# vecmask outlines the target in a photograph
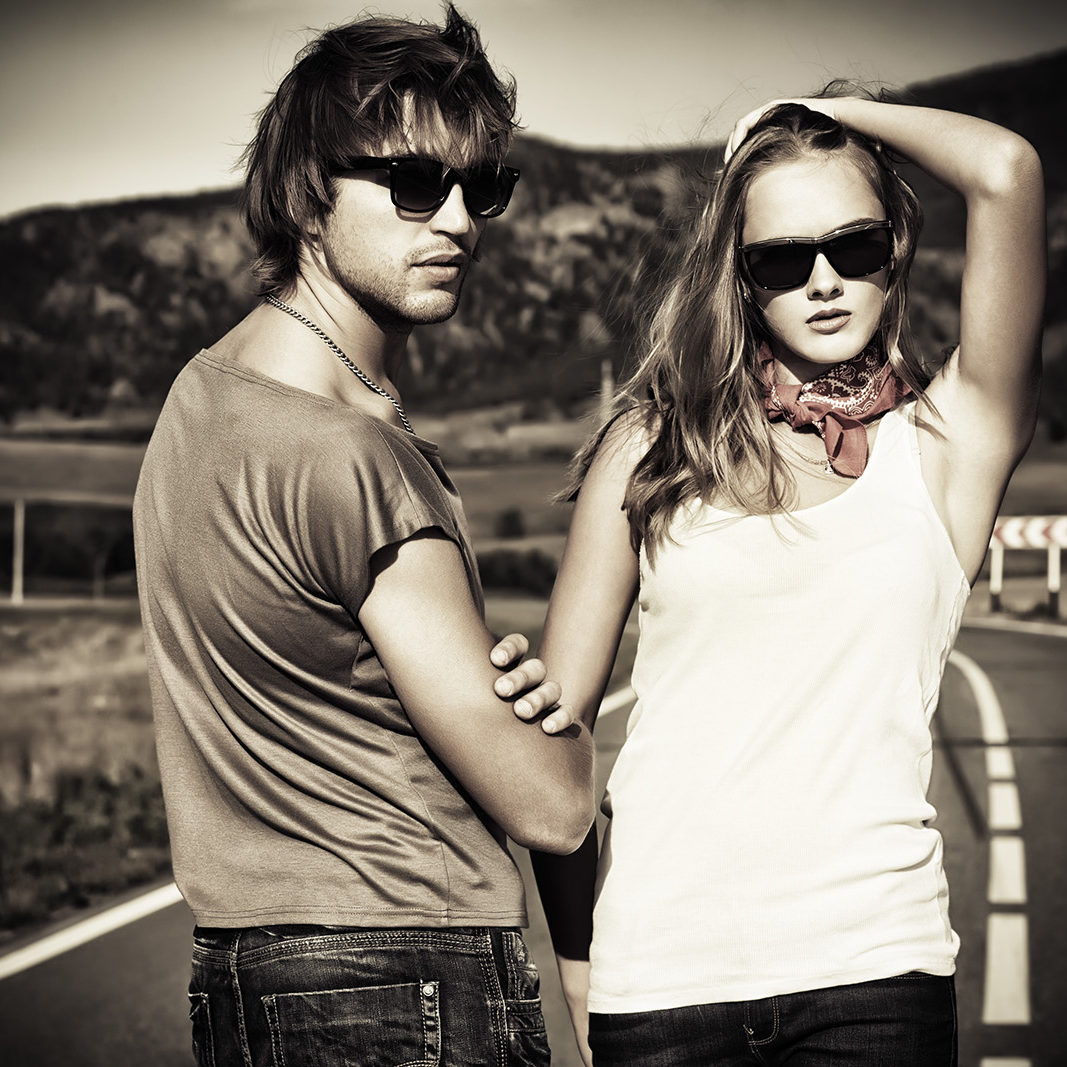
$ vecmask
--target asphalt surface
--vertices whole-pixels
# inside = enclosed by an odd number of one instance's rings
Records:
[[[1067,640],[1061,637],[966,628],[956,649],[983,669],[1003,710],[1019,797],[1020,827],[1006,836],[1021,837],[1025,848],[1025,900],[1007,906],[990,902],[991,842],[998,832],[980,712],[973,686],[955,664],[949,665],[942,694],[931,795],[945,842],[953,924],[963,940],[957,983],[961,1022],[961,1065],[979,1067],[985,1057],[1036,1065],[1067,1064],[1067,1032],[1062,1005],[1067,1002],[1067,927],[1059,910],[1067,885],[1067,840],[1063,832],[1063,813],[1067,811]],[[0,981],[0,1059],[8,1067],[190,1067],[192,1062],[185,1002],[191,917],[180,903]],[[1026,1001],[1028,1022],[990,1023],[984,1016],[991,977],[987,968],[987,941],[992,913],[1025,917],[1024,989],[1014,991]],[[544,1004],[557,1067],[578,1067],[543,920],[531,892],[530,946],[542,969]],[[597,732],[602,777],[606,775],[624,737],[625,709],[603,719]],[[1020,962],[1008,960],[1013,975]]]

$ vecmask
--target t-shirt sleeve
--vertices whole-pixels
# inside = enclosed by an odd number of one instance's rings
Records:
[[[389,440],[383,431],[373,426],[361,426],[348,440],[313,465],[308,474],[308,498],[303,509],[307,529],[302,532],[309,572],[326,593],[341,602],[355,617],[369,590],[371,559],[381,548],[404,541],[421,531],[435,528],[459,544],[461,538],[453,505],[436,472],[414,446]]]

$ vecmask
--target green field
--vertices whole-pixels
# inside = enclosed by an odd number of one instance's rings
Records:
[[[85,595],[91,590],[103,595],[120,596],[132,594],[132,539],[128,511],[145,446],[141,445],[0,439],[0,585],[10,581],[13,512],[2,507],[22,497],[29,500],[26,523],[27,548],[25,589],[28,596]],[[550,499],[566,481],[565,445],[578,437],[575,424],[545,424],[544,432],[559,435],[553,458],[512,460],[478,465],[452,465],[450,470],[464,500],[472,535],[480,551],[536,552],[558,560],[570,512],[569,506],[552,504]],[[1001,511],[1005,515],[1067,515],[1067,444],[1036,443],[1011,480]],[[1045,568],[1041,552],[1011,552],[1006,559],[1008,574],[1034,574]],[[507,579],[503,577],[487,572],[489,584]],[[455,433],[458,417],[454,417],[446,434]],[[543,580],[525,586],[541,592]]]
[[[0,438],[0,503],[19,499],[97,501],[104,505],[131,500],[145,449],[144,445],[11,440]],[[496,518],[501,511],[517,508],[526,515],[529,534],[558,533],[565,530],[568,508],[550,506],[549,499],[565,482],[566,460],[560,459],[510,462],[506,464],[452,467],[450,471],[463,497],[474,537],[494,538]]]
[[[144,445],[79,442],[28,441],[0,438],[0,501],[10,501],[20,496],[76,495],[87,500],[131,499],[144,452]],[[548,499],[565,483],[565,459],[531,460],[523,459],[475,466],[449,465],[463,498],[475,538],[495,537],[494,524],[500,512],[515,507],[527,515],[528,534],[558,533],[565,528],[567,509],[551,506]],[[1013,477],[1001,510],[1003,514],[1067,514],[1067,444],[1035,443]],[[572,426],[563,424],[559,440],[569,442],[576,437]]]

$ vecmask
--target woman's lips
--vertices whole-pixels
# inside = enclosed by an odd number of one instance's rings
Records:
[[[850,318],[850,312],[841,311],[815,316],[808,320],[807,325],[816,332],[827,334],[835,333],[846,325]]]

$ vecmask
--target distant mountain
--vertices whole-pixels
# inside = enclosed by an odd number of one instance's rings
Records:
[[[599,385],[601,361],[610,358],[617,371],[630,356],[643,277],[663,262],[686,234],[690,208],[701,187],[691,179],[714,169],[722,155],[718,145],[642,152],[588,151],[521,135],[511,159],[523,171],[511,209],[489,228],[482,259],[469,280],[460,313],[445,325],[416,331],[411,343],[410,371],[402,385],[407,405],[422,410],[449,410],[520,400],[528,416],[573,412],[586,403]],[[246,269],[251,250],[237,211],[234,189],[211,193],[28,212],[0,222],[0,419],[43,407],[78,416],[160,402],[177,371],[194,352],[222,334],[254,304]],[[1052,274],[1048,307],[1046,419],[1054,435],[1067,433],[1067,151],[1062,132],[1067,126],[1067,50],[1054,54],[911,87],[911,102],[982,115],[1020,132],[1039,148],[1047,170]],[[913,318],[922,343],[932,350],[956,338],[963,216],[960,199],[917,172],[909,174],[924,202],[928,220],[913,277]]]

